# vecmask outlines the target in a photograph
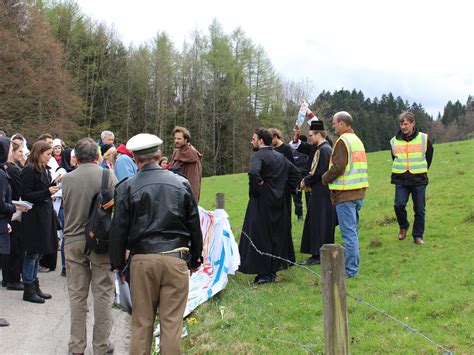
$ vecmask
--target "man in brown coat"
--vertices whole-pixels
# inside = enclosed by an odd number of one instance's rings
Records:
[[[335,207],[339,223],[340,230],[344,245],[345,273],[346,277],[353,277],[358,274],[359,258],[359,244],[358,237],[359,211],[362,206],[368,184],[367,160],[364,146],[362,142],[355,134],[352,128],[353,120],[351,115],[345,111],[340,111],[335,114],[333,118],[333,126],[336,133],[339,137],[334,146],[329,165],[329,169],[322,175],[322,184],[327,185],[331,191],[330,195],[332,203]]]
[[[191,134],[185,127],[176,126],[172,131],[175,147],[172,156],[172,160],[169,169],[187,177],[192,189],[196,201],[199,201],[202,170],[202,163],[201,165],[202,154],[194,147],[190,143]]]

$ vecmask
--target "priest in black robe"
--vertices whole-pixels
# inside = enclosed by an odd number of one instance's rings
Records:
[[[335,209],[330,200],[330,192],[327,186],[322,184],[321,177],[328,169],[332,151],[332,147],[326,139],[327,135],[322,121],[312,121],[308,137],[309,143],[302,142],[297,146],[297,150],[313,156],[311,164],[310,173],[301,180],[301,188],[307,191],[311,191],[310,201],[304,224],[301,246],[301,253],[311,254],[310,258],[300,263],[304,265],[320,264],[320,249],[323,244],[330,244],[334,243],[334,237],[336,221],[337,219]]]
[[[272,135],[267,129],[259,128],[254,132],[251,143],[254,151],[250,161],[249,172],[249,200],[240,239],[239,249],[241,260],[239,271],[248,274],[257,274],[253,283],[257,285],[275,281],[277,272],[288,267],[288,262],[272,256],[276,256],[294,262],[295,257],[291,233],[291,218],[288,214],[287,200],[285,190],[295,191],[301,177],[298,169],[281,154],[277,152],[271,147]],[[268,254],[262,256],[258,251]]]

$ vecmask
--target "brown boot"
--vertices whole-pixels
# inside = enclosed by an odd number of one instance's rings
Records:
[[[398,236],[399,241],[400,240],[404,240],[406,237],[407,233],[407,229],[401,228],[400,228]]]
[[[419,237],[417,237],[414,239],[414,243],[418,245],[423,245],[424,243],[423,239]]]

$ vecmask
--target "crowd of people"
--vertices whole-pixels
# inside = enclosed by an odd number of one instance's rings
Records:
[[[70,354],[83,354],[86,347],[86,334],[87,300],[90,288],[94,301],[94,324],[92,344],[94,354],[112,354],[115,348],[109,339],[113,325],[112,306],[114,295],[113,268],[121,275],[130,274],[133,306],[132,331],[138,333],[131,345],[132,353],[150,353],[154,319],[158,305],[162,316],[162,348],[164,353],[177,353],[181,329],[177,310],[184,312],[188,289],[188,264],[192,273],[201,263],[202,241],[197,205],[201,180],[201,154],[190,143],[191,135],[185,127],[175,127],[172,133],[175,146],[170,162],[159,150],[160,138],[149,135],[139,135],[115,147],[115,137],[112,131],[104,131],[97,142],[89,138],[80,139],[71,149],[59,138],[43,133],[30,147],[22,134],[16,134],[10,138],[0,131],[0,183],[2,199],[0,207],[0,252],[2,259],[2,284],[8,291],[22,291],[24,301],[40,304],[54,297],[41,290],[39,272],[50,272],[56,270],[58,250],[61,256],[61,275],[66,277],[71,313],[70,338],[68,344]],[[87,252],[85,231],[94,198],[101,190],[103,173],[107,178],[108,193],[115,197],[114,218],[111,226],[110,253]],[[142,269],[142,253],[145,260],[152,254],[167,268],[154,275],[155,269]],[[151,285],[155,287],[145,303],[143,291]],[[0,317],[0,326],[9,326],[8,321]],[[165,315],[167,311],[174,317],[171,322]],[[179,276],[181,281],[178,288],[174,280]],[[137,184],[144,184],[144,188],[136,190]],[[152,279],[141,277],[145,271]],[[153,319],[143,325],[144,317]],[[129,205],[130,200],[137,205]]]
[[[86,346],[87,299],[91,288],[94,302],[93,352],[99,354],[111,354],[115,350],[110,338],[113,322],[111,308],[114,296],[113,269],[122,281],[130,280],[133,309],[130,354],[150,353],[155,315],[159,308],[161,329],[161,353],[179,354],[183,312],[187,300],[189,276],[200,267],[203,244],[197,205],[199,201],[202,169],[202,155],[191,143],[191,134],[186,128],[177,126],[172,132],[174,147],[170,161],[160,152],[161,138],[145,133],[136,135],[125,144],[116,145],[114,132],[104,131],[97,142],[90,138],[81,139],[70,148],[59,138],[44,133],[30,146],[23,135],[17,133],[10,138],[0,131],[0,183],[2,199],[0,207],[0,253],[2,257],[2,286],[11,291],[23,291],[23,300],[40,304],[54,297],[41,289],[38,273],[57,269],[58,247],[61,252],[61,275],[66,277],[71,311],[69,350],[71,354],[83,354]],[[309,127],[308,137],[303,136],[298,126],[290,143],[284,143],[281,131],[275,128],[259,128],[254,131],[251,142],[253,150],[249,165],[249,199],[239,244],[241,260],[240,272],[257,275],[252,284],[259,285],[276,281],[278,272],[296,261],[292,235],[292,198],[298,220],[304,221],[300,252],[310,256],[301,265],[320,264],[320,246],[334,242],[335,229],[338,224],[344,244],[345,274],[348,279],[359,273],[359,252],[358,235],[359,213],[369,184],[367,160],[364,145],[352,129],[353,117],[343,110],[334,115],[332,125],[338,138],[332,145],[324,125],[305,104],[306,111]],[[412,234],[415,245],[423,244],[427,174],[433,155],[433,147],[427,135],[416,130],[414,114],[405,112],[400,115],[400,132],[392,138],[392,182],[396,187],[394,208],[400,228],[397,239],[406,239],[409,224],[405,207],[410,194],[414,199],[415,220]],[[104,191],[114,197],[108,253],[99,253],[87,247],[85,228],[95,196]],[[303,207],[302,196],[306,199],[306,216]],[[0,317],[0,327],[9,323]]]
[[[280,130],[273,128],[260,128],[254,131],[251,143],[254,151],[249,164],[249,199],[239,244],[241,259],[240,272],[256,275],[253,284],[258,285],[276,281],[277,272],[296,262],[291,231],[291,198],[292,194],[298,220],[304,220],[300,252],[311,256],[307,259],[299,262],[300,266],[320,264],[320,249],[322,245],[334,243],[335,229],[338,224],[344,245],[345,275],[347,279],[357,276],[359,269],[359,239],[358,235],[359,215],[369,183],[367,158],[363,143],[353,130],[353,118],[348,112],[340,111],[333,116],[332,126],[338,138],[333,146],[322,121],[318,120],[304,101],[301,106],[306,112],[309,128],[308,137],[301,135],[301,128],[296,126],[293,139],[287,144],[283,142]],[[428,171],[433,155],[433,147],[426,133],[417,131],[414,113],[404,112],[399,116],[400,130],[390,141],[393,162],[391,182],[396,186],[394,208],[400,229],[398,235],[399,241],[406,238],[409,225],[406,209],[408,198],[412,195],[415,213],[412,233],[414,244],[424,245],[425,192],[428,181]],[[302,211],[302,197],[304,191],[306,202],[306,217]]]

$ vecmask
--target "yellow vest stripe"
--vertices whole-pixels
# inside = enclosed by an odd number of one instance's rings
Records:
[[[348,162],[345,169],[344,174],[335,179],[329,186],[329,190],[354,190],[368,187],[368,174],[366,154],[364,146],[361,140],[353,133],[345,133],[339,137],[339,138],[335,145],[337,144],[339,140],[342,140],[348,152]],[[333,165],[331,156],[329,169]]]
[[[405,173],[407,171],[413,174],[427,173],[428,169],[428,165],[426,159],[427,142],[428,138],[427,134],[420,132],[412,141],[408,142],[393,137],[390,142],[392,150],[392,153],[395,157],[392,166],[392,173],[399,174]]]

